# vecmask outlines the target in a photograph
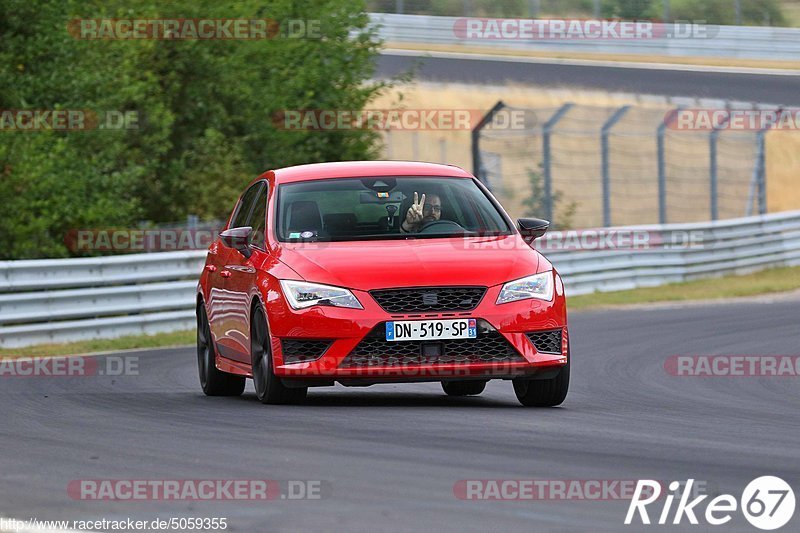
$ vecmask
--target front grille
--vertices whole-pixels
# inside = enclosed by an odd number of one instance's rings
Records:
[[[558,330],[541,331],[525,333],[538,352],[550,354],[562,354],[562,329],[557,329]]]
[[[369,292],[372,296],[384,310],[390,313],[406,313],[454,311],[469,311],[475,309],[483,297],[486,291],[486,287],[419,287],[415,288],[391,289],[374,290]]]
[[[474,339],[457,339],[437,341],[404,341],[390,342],[385,340],[385,325],[381,324],[369,333],[342,362],[341,367],[402,366],[441,364],[492,363],[505,362],[523,362],[524,360],[507,340],[499,332],[482,327],[479,320],[478,336]],[[439,355],[423,355],[423,346],[439,345]]]
[[[319,359],[324,353],[330,345],[332,341],[324,340],[290,339],[281,339],[281,345],[283,356],[284,364],[312,361]]]

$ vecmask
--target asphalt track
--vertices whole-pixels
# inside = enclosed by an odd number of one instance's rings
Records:
[[[416,80],[476,84],[490,84],[494,85],[512,82],[533,86],[553,88],[566,87],[603,91],[635,93],[668,96],[709,98],[764,103],[788,106],[800,106],[800,76],[770,75],[746,73],[711,72],[701,70],[658,70],[642,68],[536,63],[431,57],[410,57],[384,54],[379,57],[376,65],[378,78],[389,78],[416,67]]]
[[[193,350],[185,348],[124,354],[138,357],[139,376],[0,378],[0,516],[43,519],[228,517],[231,531],[560,531],[708,531],[710,526],[623,527],[627,501],[463,501],[454,496],[455,482],[470,479],[630,480],[650,478],[666,481],[692,478],[705,481],[710,492],[739,495],[751,478],[776,474],[800,489],[800,398],[797,377],[704,378],[668,376],[662,363],[671,354],[797,354],[800,341],[797,300],[768,303],[745,303],[672,309],[579,312],[570,316],[574,364],[571,392],[562,408],[527,409],[518,405],[508,382],[491,382],[482,396],[464,399],[444,397],[438,384],[387,385],[362,388],[311,389],[306,406],[264,406],[255,401],[251,384],[242,398],[207,398],[198,387]],[[318,500],[249,502],[83,501],[69,498],[66,485],[74,479],[213,479],[322,480],[324,497]],[[725,530],[756,531],[739,512]],[[783,531],[797,530],[800,511]]]

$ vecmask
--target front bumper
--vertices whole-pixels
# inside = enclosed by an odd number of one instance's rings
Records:
[[[365,308],[361,310],[321,306],[300,310],[291,310],[278,290],[271,290],[267,296],[275,375],[288,380],[310,380],[375,383],[385,381],[436,381],[447,378],[484,379],[507,379],[524,376],[530,376],[560,368],[567,363],[569,348],[565,298],[559,293],[549,302],[532,299],[495,305],[501,286],[489,287],[481,301],[473,311],[405,314],[389,314],[365,291],[352,291]],[[486,361],[478,357],[458,357],[444,363],[434,357],[407,358],[399,360],[390,354],[375,353],[379,348],[372,350],[368,358],[353,356],[364,351],[362,341],[373,339],[387,321],[404,320],[443,319],[448,318],[475,318],[485,327],[477,335],[493,335],[509,347],[509,356]],[[284,354],[284,342],[297,340],[320,340],[328,343],[321,357],[313,361],[295,362]],[[560,353],[538,352],[527,333],[561,329],[562,336]],[[380,364],[380,358],[385,355],[387,364]],[[464,352],[464,345],[460,345],[460,353]],[[371,345],[380,347],[380,341]]]

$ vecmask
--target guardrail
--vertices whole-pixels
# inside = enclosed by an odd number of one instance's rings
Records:
[[[205,257],[206,251],[186,251],[91,258],[0,262],[0,347],[11,348],[38,344],[190,329],[194,327],[195,286]],[[694,236],[693,245],[669,247],[654,246],[640,249],[589,251],[548,251],[544,253],[562,274],[569,295],[637,288],[734,273],[744,273],[770,267],[800,265],[800,211],[703,223],[636,226],[635,230],[658,236],[657,242],[687,242],[685,236]],[[619,232],[625,228],[611,228]]]
[[[465,17],[454,17],[376,13],[370,13],[371,22],[378,26],[378,34],[389,45],[396,43],[410,43],[440,45],[459,45],[514,50],[566,52],[606,54],[627,54],[696,57],[714,57],[776,60],[800,60],[800,29],[767,27],[705,25],[704,30],[709,37],[680,38],[658,37],[642,39],[514,39],[489,38],[485,39],[464,38],[455,31],[456,21],[464,21]]]
[[[10,261],[0,262],[0,347],[11,348],[46,343],[54,343],[191,329],[194,325],[194,303],[196,283],[206,255],[206,250],[188,251],[67,259]]]

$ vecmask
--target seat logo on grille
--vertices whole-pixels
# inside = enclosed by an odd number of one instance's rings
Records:
[[[431,292],[427,292],[422,294],[422,300],[424,305],[438,305],[438,297],[436,293]]]

